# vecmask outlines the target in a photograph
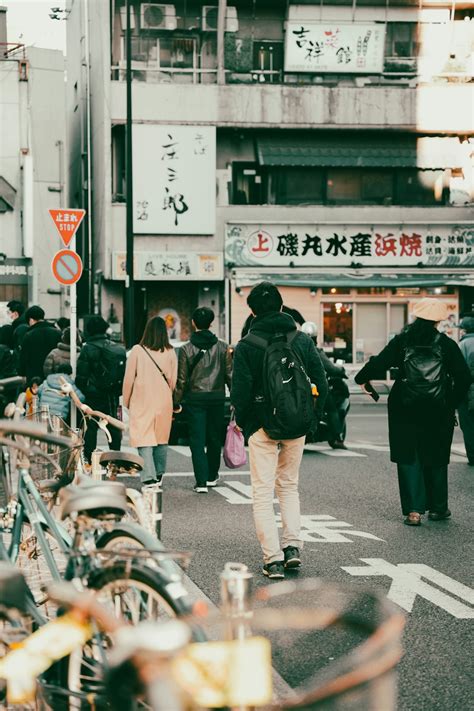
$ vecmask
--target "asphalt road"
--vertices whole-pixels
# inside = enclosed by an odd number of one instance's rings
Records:
[[[306,451],[303,459],[300,487],[305,541],[303,566],[298,575],[301,579],[316,577],[350,586],[353,591],[369,588],[389,596],[406,614],[406,626],[403,638],[404,656],[399,666],[398,710],[465,710],[473,707],[472,683],[474,676],[472,645],[474,640],[473,517],[473,468],[468,466],[464,455],[460,433],[456,431],[453,460],[450,469],[450,505],[453,515],[450,521],[430,522],[426,516],[421,527],[413,528],[402,525],[395,467],[389,460],[387,441],[386,405],[383,398],[378,405],[355,396],[350,416],[347,439],[349,452],[336,452],[318,444],[315,451]],[[194,494],[191,460],[187,448],[174,448],[169,451],[168,473],[165,477],[163,539],[167,548],[193,551],[193,559],[188,572],[194,583],[216,604],[219,599],[219,574],[228,560],[246,563],[254,576],[254,587],[269,584],[261,573],[261,554],[254,532],[248,469],[223,473],[222,486],[206,495]],[[296,685],[316,667],[321,668],[336,659],[356,641],[354,637],[320,632],[317,639],[286,639],[286,646],[275,651],[274,666],[289,685]],[[315,600],[308,594],[303,603],[310,604]]]

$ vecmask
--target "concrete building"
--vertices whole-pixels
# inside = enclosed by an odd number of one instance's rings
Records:
[[[43,306],[48,317],[57,318],[67,307],[66,298],[52,278],[51,259],[60,246],[60,240],[47,209],[62,207],[65,194],[65,137],[66,133],[64,56],[61,51],[11,44],[7,42],[7,12],[5,7],[0,8],[0,309],[11,299],[18,299],[26,303],[38,303]]]
[[[212,305],[220,315],[220,331],[235,342],[248,312],[244,299],[251,285],[265,277],[283,287],[285,302],[319,324],[321,342],[328,352],[356,365],[378,350],[407,321],[415,300],[433,292],[448,301],[451,315],[446,327],[455,336],[460,311],[472,309],[474,278],[473,174],[474,130],[473,77],[474,14],[471,4],[436,0],[324,0],[320,2],[268,0],[157,3],[131,0],[132,14],[134,238],[137,334],[151,313],[165,314],[175,338],[189,337],[189,314],[198,303]],[[88,4],[87,26],[83,3],[69,2],[68,39],[69,116],[73,119],[71,164],[77,166],[81,149],[76,137],[81,93],[81,48],[90,47],[90,76],[93,270],[102,278],[102,312],[106,317],[112,302],[121,322],[125,277],[126,220],[125,147],[126,97],[125,66],[125,0],[98,0]],[[72,173],[71,188],[81,183],[80,170]]]

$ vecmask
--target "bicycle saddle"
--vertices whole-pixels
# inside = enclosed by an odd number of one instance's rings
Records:
[[[84,513],[88,515],[92,518],[100,518],[107,515],[122,515],[126,512],[127,508],[126,490],[124,485],[118,482],[96,482],[92,481],[76,486],[70,486],[61,493],[62,506],[61,515],[62,519],[73,513]]]
[[[9,563],[0,562],[0,607],[15,609],[23,613],[27,613],[28,609],[27,604],[29,597],[29,590],[23,575]]]
[[[143,470],[144,466],[144,461],[142,457],[133,453],[114,451],[101,453],[100,460],[100,464],[106,467],[110,464],[123,471],[132,472],[139,472]]]

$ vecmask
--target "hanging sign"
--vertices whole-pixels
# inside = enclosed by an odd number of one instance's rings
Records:
[[[61,238],[65,246],[68,247],[84,217],[85,213],[85,209],[49,209],[49,212],[55,224]]]

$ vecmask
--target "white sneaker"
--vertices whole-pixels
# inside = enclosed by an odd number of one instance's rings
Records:
[[[207,486],[194,486],[194,491],[197,493],[208,493],[208,489]]]
[[[207,481],[207,487],[212,488],[213,488],[219,485],[220,477],[218,476],[215,480]]]

